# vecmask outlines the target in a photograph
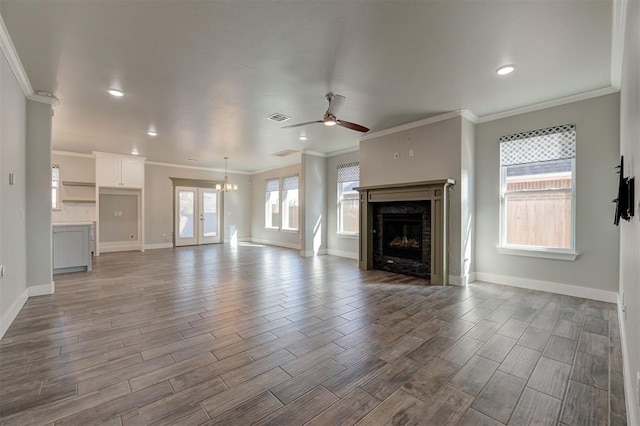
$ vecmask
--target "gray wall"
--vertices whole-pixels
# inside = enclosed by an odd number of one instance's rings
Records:
[[[627,403],[636,418],[629,418],[629,424],[640,423],[638,402],[639,397],[635,382],[636,375],[640,370],[640,316],[640,193],[640,182],[635,183],[636,214],[630,222],[620,222],[620,297],[624,296],[624,303],[627,313],[621,324],[621,329],[625,352],[627,382],[626,383]],[[638,79],[640,75],[640,2],[627,2],[627,15],[620,110],[621,122],[620,153],[625,156],[625,175],[635,176],[637,181],[640,176],[640,83]]]
[[[27,282],[28,286],[47,285],[52,284],[52,231],[51,224],[52,220],[51,211],[51,118],[51,105],[31,101],[27,101],[26,158],[27,186],[26,190],[27,258]]]
[[[299,231],[281,231],[273,229],[267,229],[264,225],[265,181],[272,178],[280,178],[297,174],[300,176],[301,172],[301,163],[291,165],[255,174],[251,176],[251,235],[252,240],[269,244],[278,245],[291,248],[300,249],[301,245],[301,235]],[[303,220],[301,220],[300,227],[304,226]],[[302,200],[299,204],[303,205]]]
[[[138,196],[131,194],[108,194],[100,193],[100,213],[99,230],[100,242],[123,242],[130,241],[130,234],[134,235],[133,241],[139,240],[138,229]]]
[[[463,157],[463,150],[474,148],[470,138],[473,134],[470,124],[465,124],[465,144],[463,144],[463,117],[457,117],[360,142],[360,185],[366,186],[448,179],[455,179],[456,185],[450,190],[449,231],[449,269],[450,283],[460,284],[464,258],[461,251],[462,241],[470,241],[473,228],[462,227],[461,204],[463,193],[473,187],[472,183],[461,184]],[[469,182],[474,178],[470,171],[473,167],[468,160],[468,153],[464,153],[465,177]],[[409,152],[412,148],[414,156],[409,158]],[[394,153],[399,153],[399,159],[394,159]],[[470,211],[465,218],[473,217]]]
[[[173,185],[170,177],[189,179],[224,181],[224,172],[202,170],[160,165],[146,164],[145,172],[145,244],[159,244],[172,242],[173,222]],[[238,239],[247,239],[251,237],[251,217],[250,198],[251,190],[250,179],[248,175],[228,173],[229,181],[239,186],[238,191],[224,193],[224,238],[228,240],[232,230],[236,230]],[[162,234],[166,234],[163,240]]]
[[[0,264],[5,266],[5,275],[0,281],[0,319],[4,319],[9,309],[23,294],[27,285],[26,257],[26,229],[24,216],[26,209],[26,187],[27,183],[26,168],[26,100],[16,79],[4,55],[0,55],[0,217]],[[14,173],[15,185],[9,186],[9,173]]]
[[[302,215],[304,219],[301,224],[302,237],[301,254],[306,257],[318,254],[326,254],[327,244],[327,206],[326,202],[327,186],[327,179],[326,158],[302,153],[302,175],[300,181],[302,195],[300,204],[302,207]]]
[[[480,124],[476,128],[476,253],[476,272],[552,282],[612,291],[616,291],[618,279],[618,256],[619,232],[613,225],[613,206],[610,201],[615,196],[616,176],[613,167],[618,161],[619,149],[618,142],[619,98],[616,94],[601,97]],[[575,122],[577,133],[576,175],[576,249],[581,255],[574,261],[555,260],[499,254],[496,248],[499,237],[499,140],[500,136]]]
[[[337,200],[337,169],[338,165],[359,161],[359,152],[356,151],[327,158],[327,185],[326,189],[327,211],[326,230],[327,228],[327,243],[328,253],[330,254],[357,259],[358,257],[358,236],[352,236],[338,235]]]

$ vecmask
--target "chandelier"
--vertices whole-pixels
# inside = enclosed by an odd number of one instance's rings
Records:
[[[238,190],[238,186],[237,184],[233,184],[233,185],[229,183],[227,173],[227,167],[228,157],[224,157],[225,161],[225,171],[224,182],[225,183],[221,184],[220,183],[216,184],[216,190],[225,192],[236,191]]]

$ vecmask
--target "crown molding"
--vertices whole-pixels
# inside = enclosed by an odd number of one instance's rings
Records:
[[[355,145],[355,146],[350,147],[334,151],[327,153],[327,157],[332,157],[340,155],[359,151],[359,145]]]
[[[95,158],[94,155],[90,154],[73,152],[65,151],[52,150],[52,154],[54,155],[69,156],[75,157],[90,158]]]
[[[250,175],[254,175],[263,173],[288,167],[289,167],[293,165],[301,165],[301,157],[302,156],[299,155],[295,156],[291,156],[293,161],[289,160],[287,163],[276,166],[258,170],[249,173]]]
[[[304,154],[325,158],[329,156],[325,153],[318,152],[310,150],[304,150],[304,149],[300,151],[300,154]]]
[[[220,172],[224,173],[226,171],[223,169],[213,168],[209,167],[199,166],[194,166],[171,163],[160,162],[150,161],[146,161],[145,164],[148,165],[160,166],[167,167],[197,170],[216,172]],[[231,170],[227,170],[228,173],[243,175],[249,175],[254,174],[251,172],[239,171]]]
[[[360,142],[380,137],[389,135],[419,127],[447,120],[458,117],[463,117],[473,122],[471,118],[475,117],[475,120],[479,119],[474,114],[467,110],[458,110],[437,115],[409,123],[382,130],[365,135],[356,139]]]
[[[36,93],[33,94],[26,97],[28,99],[36,102],[48,104],[52,106],[57,106],[60,104],[60,100],[56,97],[52,95],[53,96],[48,96]]]
[[[615,89],[620,90],[622,77],[622,72],[624,49],[625,30],[626,26],[627,4],[628,0],[613,0],[612,27],[611,63],[610,73],[611,85]]]
[[[35,94],[34,91],[18,55],[9,33],[1,16],[0,17],[0,46],[26,98]]]
[[[501,119],[526,113],[577,102],[593,98],[616,93],[620,90],[612,86],[581,93],[536,104],[526,106],[505,111],[478,117],[477,123],[482,123]]]
[[[16,78],[26,98],[32,101],[48,104],[52,106],[56,106],[60,104],[59,99],[54,96],[47,96],[35,93],[16,50],[13,42],[1,15],[0,16],[0,47]]]

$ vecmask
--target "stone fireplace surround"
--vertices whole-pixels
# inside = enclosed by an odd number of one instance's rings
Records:
[[[360,194],[359,266],[362,270],[374,269],[374,243],[376,239],[373,233],[376,219],[374,216],[376,203],[384,203],[406,201],[430,201],[430,218],[431,222],[430,237],[430,283],[436,285],[448,285],[447,231],[448,215],[447,206],[448,188],[456,182],[451,179],[373,186],[364,186],[356,188]]]

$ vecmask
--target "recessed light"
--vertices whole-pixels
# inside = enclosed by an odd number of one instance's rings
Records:
[[[133,149],[131,152],[132,155],[138,155],[139,153],[137,149]]]
[[[156,131],[150,130],[146,133],[150,136],[154,137],[158,135],[158,133]]]
[[[108,90],[108,93],[115,97],[122,97],[124,96],[124,92],[120,91],[122,90],[114,89],[113,88]]]
[[[505,65],[497,69],[496,73],[499,75],[507,75],[511,73],[515,70],[515,65],[510,65]]]
[[[299,140],[303,141],[307,140],[307,137],[303,135],[302,134],[299,138]]]

